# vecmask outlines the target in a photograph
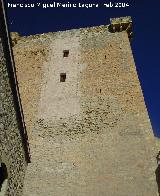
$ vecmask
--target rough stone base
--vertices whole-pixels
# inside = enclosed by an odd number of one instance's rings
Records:
[[[146,161],[147,157],[145,146],[142,146],[141,140],[143,136],[121,136],[119,131],[115,127],[112,132],[108,131],[102,134],[90,133],[83,135],[83,137],[77,135],[77,138],[69,140],[65,135],[57,136],[53,138],[47,138],[34,135],[31,144],[32,158],[32,162],[28,167],[25,180],[24,192],[23,196],[91,196],[157,196],[157,186],[154,179],[150,178],[152,172],[154,172],[154,168],[150,168],[151,160]],[[135,137],[134,141],[132,137]]]

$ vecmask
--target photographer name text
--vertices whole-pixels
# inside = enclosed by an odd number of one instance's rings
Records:
[[[97,3],[73,3],[67,2],[69,3],[51,2],[53,3],[8,3],[8,8],[35,8],[37,7],[46,9],[47,8],[97,8],[101,7],[108,8],[123,8],[131,6],[129,4],[129,3],[124,2],[120,2],[114,3],[113,2],[105,3],[101,4],[101,5]]]

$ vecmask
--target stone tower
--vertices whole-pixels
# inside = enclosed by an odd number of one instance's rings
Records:
[[[111,24],[87,28],[76,29],[26,37],[22,37],[17,34],[13,33],[13,48],[22,102],[26,124],[30,140],[32,158],[32,162],[29,166],[26,175],[24,191],[25,196],[33,195],[66,196],[74,195],[79,196],[129,196],[153,196],[157,195],[157,187],[155,178],[156,162],[155,158],[156,156],[154,138],[137,74],[130,44],[132,37],[132,22],[130,17],[111,19]]]

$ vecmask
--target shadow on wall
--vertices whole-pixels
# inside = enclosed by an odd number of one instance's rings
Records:
[[[5,164],[4,163],[0,163],[0,196],[2,194],[3,195],[6,190],[7,182],[8,175],[7,170],[7,168]]]
[[[159,196],[160,196],[160,150],[159,153],[158,153],[156,158],[157,160],[157,166],[158,164],[156,171],[155,172],[156,178],[158,189]]]

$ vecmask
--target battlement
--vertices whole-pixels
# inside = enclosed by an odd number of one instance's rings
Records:
[[[113,33],[117,32],[126,31],[127,31],[129,39],[131,39],[133,37],[132,26],[132,20],[130,16],[126,16],[128,17],[113,18],[110,19],[111,24],[108,27],[109,31]]]
[[[132,26],[132,20],[130,16],[126,16],[128,17],[111,18],[110,21],[111,24],[107,25],[94,26],[90,27],[86,27],[75,29],[68,30],[64,31],[50,32],[41,34],[37,34],[28,36],[22,36],[17,32],[11,32],[12,47],[13,46],[15,46],[19,40],[23,42],[24,41],[29,41],[41,38],[44,39],[50,37],[54,37],[52,36],[57,35],[64,32],[72,33],[77,32],[79,31],[88,34],[86,33],[93,32],[102,32],[107,31],[112,33],[124,31],[127,31],[129,39],[130,39],[133,37]]]

